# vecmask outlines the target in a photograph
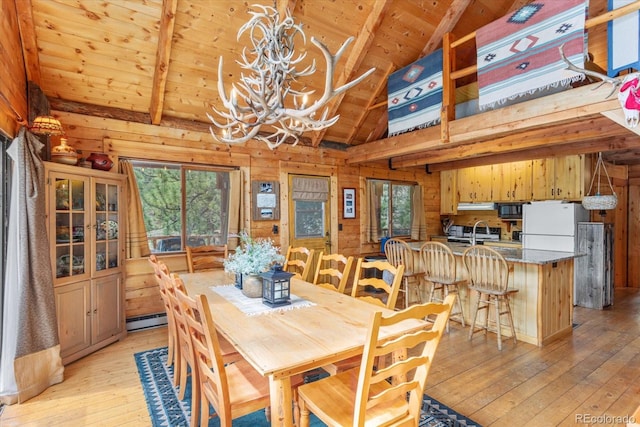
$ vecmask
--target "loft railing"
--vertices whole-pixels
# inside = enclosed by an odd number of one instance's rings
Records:
[[[452,33],[446,33],[443,38],[443,99],[441,113],[441,142],[450,142],[450,137],[449,122],[455,120],[455,107],[456,81],[462,78],[477,73],[477,64],[470,65],[460,69],[455,69],[455,49],[470,41],[475,40],[476,33],[475,31],[455,40]],[[640,0],[589,19],[585,20],[585,30],[626,15],[633,12],[640,10]]]

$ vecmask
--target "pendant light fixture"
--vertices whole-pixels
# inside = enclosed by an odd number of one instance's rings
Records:
[[[47,115],[45,116],[38,116],[34,119],[33,124],[28,128],[32,133],[40,135],[57,136],[64,135],[64,131],[61,124],[59,120],[52,116]]]

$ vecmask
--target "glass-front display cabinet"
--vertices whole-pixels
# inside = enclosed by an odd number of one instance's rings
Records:
[[[126,336],[125,317],[123,216],[125,180],[123,175],[73,166],[45,162],[47,191],[46,213],[58,324],[58,328],[63,364],[69,363]]]
[[[56,211],[49,226],[55,231],[49,234],[54,238],[52,242],[54,258],[54,274],[56,279],[66,279],[108,274],[121,266],[121,260],[120,213],[121,183],[95,178],[70,175],[51,171],[49,178],[53,187],[51,209]]]

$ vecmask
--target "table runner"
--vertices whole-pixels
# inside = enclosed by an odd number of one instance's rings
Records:
[[[551,87],[564,86],[584,78],[583,74],[566,70],[566,64],[562,61],[558,48],[564,43],[564,51],[568,59],[578,67],[584,67],[584,26],[586,10],[585,0],[549,0],[535,2],[524,6],[516,11],[477,30],[476,35],[478,74],[479,106],[481,110],[492,108],[511,99]]]
[[[229,285],[215,286],[209,287],[212,291],[217,293],[235,306],[241,311],[249,316],[253,316],[295,309],[312,306],[316,304],[293,294],[290,295],[291,304],[273,308],[268,306],[263,303],[261,298],[250,298],[245,296],[240,289],[231,284]]]
[[[440,122],[440,113],[442,102],[442,48],[391,74],[388,80],[388,132],[389,136],[397,135],[409,131],[434,125]]]

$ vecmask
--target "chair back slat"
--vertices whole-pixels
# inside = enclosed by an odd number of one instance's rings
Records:
[[[310,274],[312,270],[314,255],[315,250],[302,247],[289,247],[287,253],[283,270],[294,274],[303,280],[310,281],[311,279]]]
[[[466,249],[463,254],[463,261],[471,282],[471,286],[498,292],[503,292],[507,291],[509,270],[507,263],[503,256],[495,250],[489,247],[480,245],[476,245]]]
[[[423,244],[420,251],[420,257],[424,270],[424,275],[425,279],[431,282],[447,284],[452,283],[456,280],[456,263],[455,256],[449,247],[442,243],[430,241]]]
[[[198,271],[224,268],[223,262],[228,256],[228,249],[227,245],[207,245],[195,247],[189,246],[186,247],[187,261],[189,272],[192,273]]]
[[[313,283],[322,287],[344,293],[350,274],[353,262],[353,256],[347,257],[340,254],[324,254],[320,252],[318,259],[315,273]]]
[[[390,262],[381,260],[367,262],[360,258],[357,263],[356,267],[351,295],[369,302],[386,307],[391,309],[395,308],[397,299],[401,285],[405,266],[401,264],[397,267],[393,266]],[[385,302],[378,298],[369,295],[363,296],[365,286],[370,286],[383,291],[387,294]],[[364,277],[364,271],[368,269],[372,269],[380,272],[372,277]]]
[[[399,312],[387,316],[378,311],[372,315],[359,374],[355,401],[353,425],[364,426],[370,413],[385,412],[394,419],[386,421],[385,425],[418,425],[421,411],[422,397],[432,362],[456,297],[452,294],[446,297],[444,303],[433,303],[417,304]],[[411,319],[424,319],[430,316],[435,316],[435,323],[423,329],[408,333],[387,341],[380,340],[379,335],[381,329]],[[379,369],[374,369],[374,361],[386,358],[392,360],[391,364]],[[389,409],[383,409],[393,401],[406,403],[400,406],[394,405]],[[412,348],[411,357],[405,357]]]
[[[400,265],[405,265],[405,274],[410,274],[415,271],[414,264],[414,259],[412,251],[408,244],[404,240],[396,238],[386,240],[384,248],[387,259],[393,266],[397,267]]]

